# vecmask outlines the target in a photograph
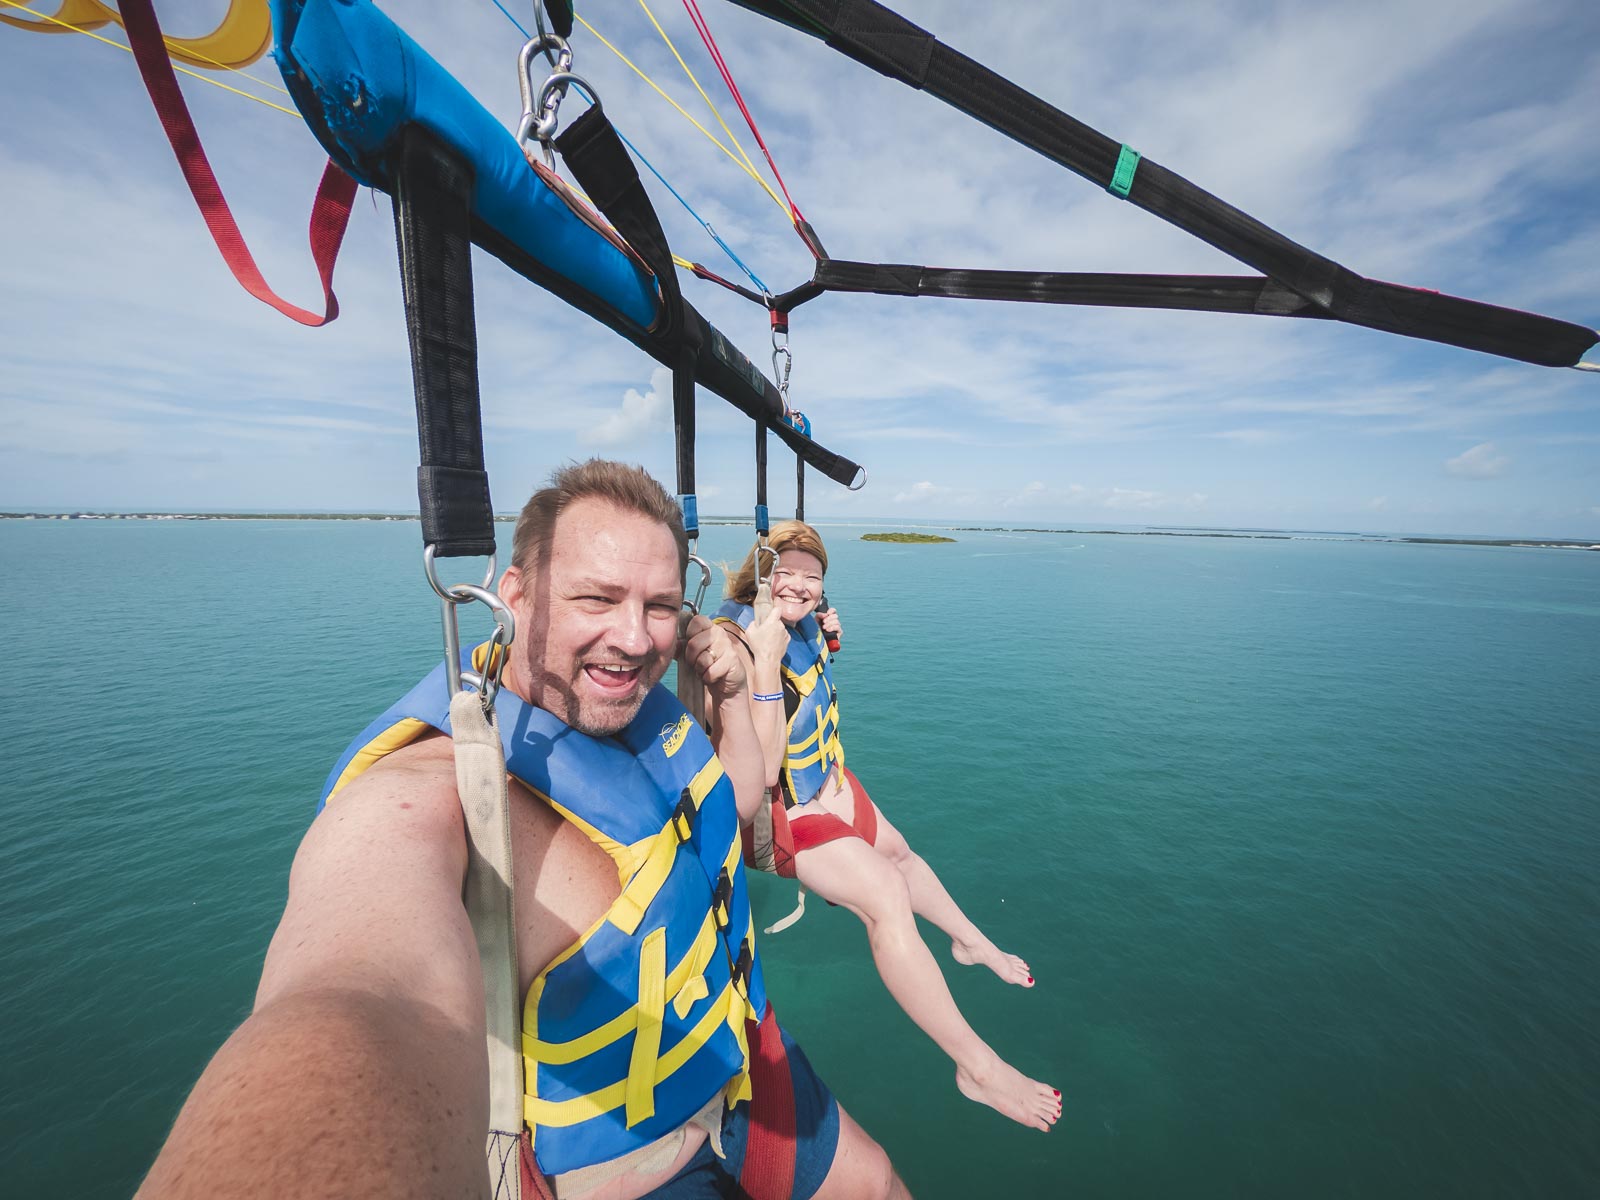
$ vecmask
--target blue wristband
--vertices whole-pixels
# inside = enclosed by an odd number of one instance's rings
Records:
[[[781,691],[777,693],[768,693],[752,692],[753,700],[760,701],[778,701],[783,699],[783,694]]]

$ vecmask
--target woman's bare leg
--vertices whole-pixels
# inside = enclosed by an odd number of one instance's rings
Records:
[[[914,911],[944,931],[952,940],[952,956],[963,965],[985,965],[1003,981],[1030,988],[1035,984],[1028,964],[1018,956],[1001,951],[961,910],[928,864],[912,850],[904,837],[875,806],[878,826],[875,850],[896,867],[905,879]],[[874,804],[868,796],[856,796],[847,779],[838,792],[820,798],[821,803],[849,823],[853,823],[855,803]]]
[[[964,1095],[1028,1126],[1046,1131],[1060,1115],[1059,1092],[1023,1075],[1004,1061],[976,1035],[959,1011],[932,956],[917,930],[908,887],[901,873],[862,840],[850,836],[803,850],[794,858],[800,883],[825,899],[852,910],[865,925],[877,970],[897,1003],[957,1064],[957,1086]]]

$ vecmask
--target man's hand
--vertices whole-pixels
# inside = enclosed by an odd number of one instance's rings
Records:
[[[686,626],[686,642],[683,658],[700,676],[712,698],[719,705],[740,697],[748,686],[742,658],[728,635],[711,620],[703,615],[695,615]]]

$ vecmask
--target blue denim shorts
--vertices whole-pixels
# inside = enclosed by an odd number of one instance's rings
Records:
[[[817,1076],[799,1046],[780,1028],[792,1085],[795,1117],[795,1167],[790,1200],[809,1200],[823,1184],[837,1152],[840,1124],[838,1103],[826,1085]],[[724,1115],[721,1138],[726,1157],[719,1160],[708,1140],[676,1176],[648,1194],[649,1200],[739,1200],[747,1195],[738,1185],[748,1141],[752,1105],[760,1105],[763,1099],[759,1095],[738,1104]]]

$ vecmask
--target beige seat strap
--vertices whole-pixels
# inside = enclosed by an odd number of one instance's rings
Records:
[[[490,1094],[490,1121],[486,1148],[492,1197],[496,1200],[520,1200],[520,1143],[523,1120],[523,1087],[513,891],[510,818],[504,755],[494,716],[484,710],[479,693],[465,689],[452,697],[451,713],[457,785],[468,834],[469,860],[463,896],[477,943],[484,983]]]
[[[705,728],[704,698],[705,686],[700,673],[687,661],[686,657],[681,656],[676,659],[677,669],[677,681],[676,690],[677,698],[696,723]],[[691,617],[686,609],[680,616],[679,629],[680,642],[686,637],[686,626]]]
[[[758,811],[755,826],[755,841],[758,859],[769,863],[775,861],[773,824],[770,805],[763,803]],[[763,930],[765,934],[772,935],[783,932],[801,919],[804,915],[806,891],[804,886],[799,886],[797,898],[797,907],[789,914]],[[761,583],[758,588],[752,607],[755,621],[764,620],[770,612],[772,604],[769,584]],[[774,869],[769,866],[762,866],[767,870]]]
[[[805,888],[802,884],[798,889],[797,900],[797,906],[790,913],[773,924],[764,928],[763,933],[769,935],[773,935],[783,932],[799,921],[805,913],[805,901],[807,893]]]

